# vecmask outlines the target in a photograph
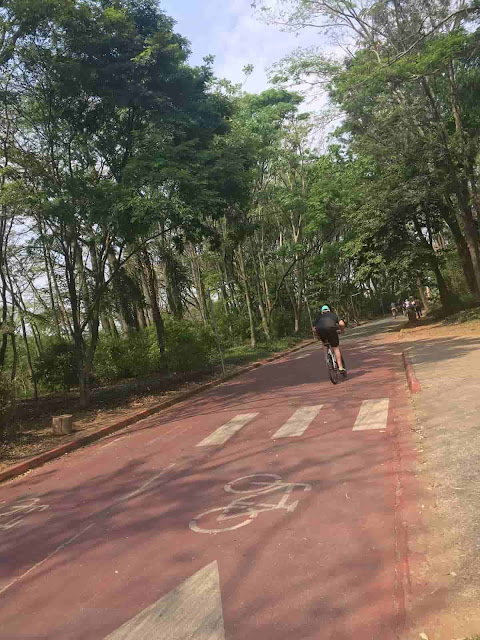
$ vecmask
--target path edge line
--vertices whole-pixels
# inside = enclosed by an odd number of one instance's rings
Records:
[[[409,389],[411,394],[415,394],[421,392],[421,387],[420,383],[417,378],[415,373],[414,368],[408,356],[405,351],[402,351],[402,358],[405,370],[407,382]]]
[[[108,425],[91,433],[44,452],[25,461],[11,466],[0,472],[0,483],[12,479],[41,466],[48,462],[95,442],[110,434],[132,425],[144,419],[182,402],[209,389],[219,386],[232,379],[254,370],[264,365],[316,343],[316,340],[310,340],[287,350],[280,352],[260,361],[255,362],[227,375],[223,376],[189,391],[181,392],[174,397],[128,417]]]

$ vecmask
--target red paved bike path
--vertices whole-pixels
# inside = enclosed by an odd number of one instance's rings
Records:
[[[39,498],[35,506],[48,505],[45,510],[26,513],[22,523],[0,532],[0,639],[50,638],[59,640],[102,639],[211,562],[218,564],[226,640],[389,639],[397,638],[403,619],[402,584],[397,583],[399,564],[395,554],[399,544],[395,508],[398,477],[394,453],[395,431],[407,428],[405,413],[408,401],[399,356],[381,348],[353,344],[345,351],[352,371],[347,381],[334,387],[328,382],[321,352],[313,347],[261,368],[130,428],[128,432],[71,454],[0,488],[0,515],[24,499]],[[299,502],[294,511],[279,509],[261,512],[243,527],[214,535],[192,531],[188,524],[198,515],[213,508],[227,506],[236,496],[223,489],[232,480],[252,474],[276,474],[286,483],[309,483],[312,490],[293,489],[287,503]],[[390,398],[388,431],[351,431],[363,399]],[[303,436],[272,440],[272,436],[298,407],[319,404],[324,405]],[[258,412],[258,416],[222,446],[196,447],[199,442],[237,414]],[[201,526],[230,526],[236,519],[218,524],[211,515],[198,521]],[[282,493],[262,496],[260,502],[278,502]],[[15,516],[0,518],[0,524],[10,523]]]

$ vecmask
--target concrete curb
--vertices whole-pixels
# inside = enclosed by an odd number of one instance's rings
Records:
[[[411,394],[415,394],[421,391],[421,386],[415,374],[413,365],[411,363],[405,351],[402,351],[402,357],[405,369],[407,382],[409,389]]]
[[[225,376],[202,385],[190,391],[180,393],[174,397],[124,419],[108,425],[92,433],[80,437],[29,459],[23,462],[12,466],[0,472],[0,482],[17,477],[50,461],[81,448],[117,431],[132,425],[146,418],[214,387],[219,386],[225,382],[249,372],[273,361],[300,350],[318,341],[312,340],[285,351],[281,352],[263,360],[255,362]]]

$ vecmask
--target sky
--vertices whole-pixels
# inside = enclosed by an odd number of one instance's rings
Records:
[[[204,57],[211,54],[215,56],[214,70],[217,77],[226,78],[235,83],[242,83],[245,77],[242,70],[246,64],[254,64],[254,71],[243,88],[250,92],[260,92],[268,87],[267,69],[297,47],[320,44],[320,36],[312,32],[304,33],[298,35],[282,32],[279,27],[262,23],[255,14],[251,6],[252,0],[159,0],[159,4],[165,13],[176,20],[176,31],[187,38],[191,42],[192,54],[190,61],[193,65],[201,63]]]

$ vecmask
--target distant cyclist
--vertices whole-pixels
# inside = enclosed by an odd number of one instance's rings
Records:
[[[343,320],[340,320],[337,314],[333,313],[328,305],[323,305],[314,323],[313,330],[317,337],[322,340],[323,344],[328,343],[330,344],[335,355],[338,364],[339,370],[342,374],[346,374],[341,353],[339,346],[339,342],[338,329],[343,333],[345,329],[345,324]]]
[[[395,318],[397,317],[397,304],[394,302],[393,301],[390,305],[391,311],[392,316]]]

